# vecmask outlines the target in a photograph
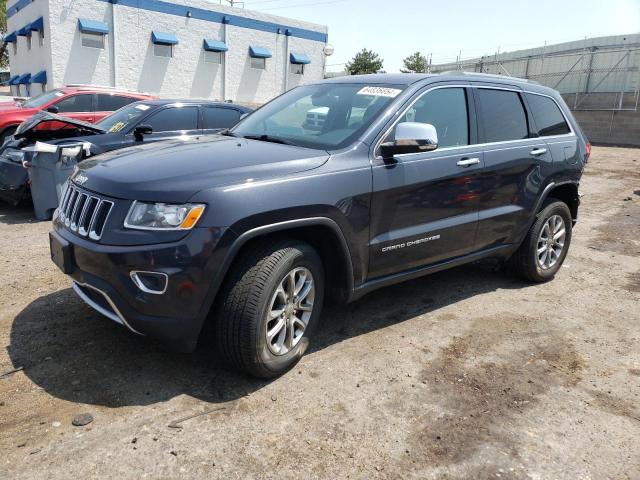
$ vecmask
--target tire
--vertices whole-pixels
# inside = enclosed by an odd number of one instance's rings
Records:
[[[251,247],[235,261],[225,282],[215,309],[215,335],[219,352],[226,361],[237,369],[259,378],[272,378],[282,374],[294,366],[305,352],[309,344],[309,339],[320,316],[324,294],[324,270],[320,257],[308,244],[294,240],[280,239],[269,239]],[[291,295],[292,277],[300,286],[299,311],[295,307]],[[276,331],[283,321],[285,334],[280,333],[269,338],[267,328],[272,333]],[[279,312],[281,307],[283,313],[276,318],[271,318],[274,312]],[[302,281],[303,277],[311,280],[312,292],[307,281]],[[306,328],[301,327],[306,320]],[[307,310],[312,303],[311,311]]]
[[[513,273],[525,280],[533,282],[545,282],[551,280],[559,270],[567,254],[570,245],[572,233],[572,218],[569,208],[564,202],[551,198],[544,205],[519,248],[509,260],[509,266]],[[547,233],[554,228],[558,228],[551,236]],[[561,248],[558,252],[559,240],[563,240]],[[564,238],[558,236],[564,228]],[[558,217],[562,220],[562,224],[559,228]],[[543,247],[547,250],[545,255]]]
[[[13,127],[8,127],[0,133],[0,146],[4,144],[5,140],[14,134],[17,128],[17,126],[11,126]]]

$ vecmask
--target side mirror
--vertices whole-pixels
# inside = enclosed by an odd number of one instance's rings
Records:
[[[413,122],[404,122],[397,125],[395,131],[395,136],[394,141],[383,143],[380,147],[383,158],[390,158],[395,155],[427,152],[435,150],[438,145],[437,131],[433,125],[425,123]]]
[[[244,119],[245,118],[250,114],[246,112],[242,114],[241,115],[239,119],[240,120]]]
[[[133,132],[134,136],[137,141],[143,141],[144,135],[148,135],[152,133],[153,131],[152,127],[149,125],[144,124],[138,126],[134,128]]]
[[[47,111],[54,114],[58,114],[59,113],[59,109],[57,106],[53,105],[46,108]]]

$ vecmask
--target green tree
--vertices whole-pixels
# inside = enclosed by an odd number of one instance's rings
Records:
[[[7,32],[6,11],[6,0],[0,0],[0,35],[3,39]],[[0,46],[0,67],[5,68],[9,66],[7,47],[7,45],[3,40]]]
[[[354,56],[351,61],[347,62],[345,69],[350,75],[366,74],[371,73],[377,73],[382,69],[383,61],[376,52],[365,49],[363,49]]]
[[[427,73],[428,62],[426,57],[419,52],[415,52],[415,53],[407,57],[403,60],[404,66],[401,70],[402,73]]]

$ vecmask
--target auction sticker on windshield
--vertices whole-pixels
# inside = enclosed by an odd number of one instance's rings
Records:
[[[365,95],[380,96],[394,98],[403,90],[398,89],[382,87],[370,86],[366,86],[357,92],[358,95]]]

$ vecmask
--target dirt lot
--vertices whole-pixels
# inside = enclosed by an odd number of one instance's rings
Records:
[[[379,291],[347,307],[327,309],[315,344],[296,369],[278,380],[260,383],[220,367],[214,355],[203,349],[192,355],[175,354],[112,323],[82,304],[48,258],[47,223],[32,222],[29,211],[0,207],[0,339],[0,374],[22,366],[23,370],[0,378],[0,478],[428,478],[640,479],[640,149],[595,148],[581,188],[585,195],[568,260],[555,280],[545,285],[527,285],[504,273],[494,273],[488,264],[466,266]],[[89,412],[95,419],[85,427],[71,426],[73,416]]]

